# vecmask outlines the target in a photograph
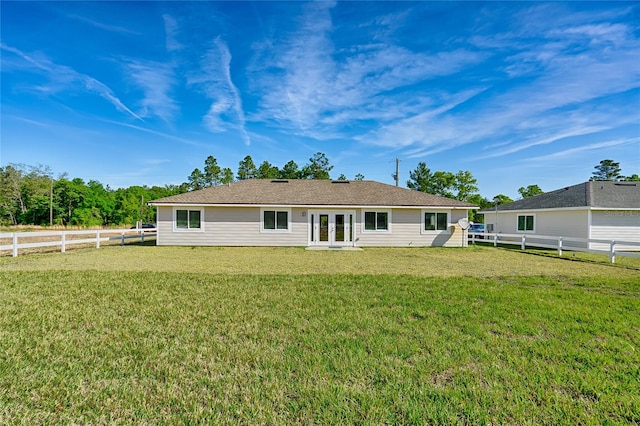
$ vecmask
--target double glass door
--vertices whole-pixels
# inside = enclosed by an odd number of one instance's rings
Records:
[[[354,238],[353,234],[355,213],[351,211],[309,211],[310,245],[343,246],[352,246]]]

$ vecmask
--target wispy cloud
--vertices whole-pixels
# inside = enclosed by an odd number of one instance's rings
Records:
[[[534,157],[527,159],[527,161],[538,161],[536,162],[554,160],[567,157],[572,157],[579,153],[587,151],[602,150],[602,149],[625,145],[634,144],[638,145],[638,149],[640,153],[640,137],[634,138],[625,138],[603,141],[564,150],[556,152],[552,154]]]
[[[491,150],[483,158],[497,157],[516,153],[539,145],[551,145],[571,137],[592,134],[637,121],[640,116],[637,111],[619,103],[616,96],[640,88],[640,70],[637,53],[640,49],[640,43],[630,27],[620,24],[600,24],[598,15],[582,15],[581,19],[559,22],[552,17],[556,16],[547,4],[543,13],[548,16],[543,22],[527,23],[531,18],[523,11],[513,27],[491,36],[474,35],[470,42],[481,47],[487,58],[492,58],[494,66],[502,66],[509,78],[518,78],[514,82],[494,78],[485,82],[488,97],[478,100],[473,110],[446,108],[441,112],[436,101],[427,111],[399,119],[394,123],[385,124],[358,139],[385,146],[404,146],[408,157],[419,157],[450,149],[461,145],[480,142]],[[493,51],[501,54],[504,60],[492,55]],[[495,142],[509,140],[508,144]],[[484,66],[491,66],[492,62],[488,61]]]
[[[461,48],[432,53],[413,52],[406,48],[385,41],[351,46],[347,49],[336,46],[332,38],[334,30],[331,13],[334,4],[325,2],[306,5],[296,32],[283,39],[275,39],[256,45],[256,56],[261,58],[260,65],[250,69],[250,74],[260,97],[261,112],[251,116],[252,120],[269,122],[299,134],[319,139],[349,136],[340,129],[358,127],[360,123],[375,120],[385,123],[406,118],[412,113],[422,113],[421,106],[433,103],[427,93],[421,96],[413,91],[414,85],[443,76],[451,75],[482,60],[483,53]],[[394,22],[403,17],[395,15]]]
[[[180,109],[177,104],[169,94],[175,82],[173,67],[169,64],[135,60],[129,62],[126,66],[131,77],[144,93],[144,97],[141,102],[142,110],[139,115],[143,117],[157,116],[169,124]]]
[[[189,139],[158,131],[144,127],[135,125],[129,123],[111,120],[105,119],[99,119],[103,122],[125,127],[139,131],[155,135],[170,140],[179,142],[185,144],[201,147],[207,147],[207,144]]]
[[[206,53],[201,62],[201,72],[188,78],[188,83],[202,87],[207,97],[213,100],[204,118],[204,123],[208,130],[215,133],[224,132],[231,128],[238,131],[246,145],[250,145],[251,141],[249,134],[246,129],[246,121],[241,98],[239,90],[233,82],[231,75],[231,61],[232,57],[227,45],[219,36],[213,41],[212,46]]]
[[[50,80],[50,84],[45,86],[33,86],[32,89],[45,94],[49,94],[72,90],[81,90],[96,94],[108,101],[120,111],[124,112],[139,120],[143,119],[135,113],[120,100],[115,94],[111,88],[93,77],[80,73],[69,67],[62,65],[55,64],[47,58],[41,55],[30,55],[10,46],[0,43],[0,49],[10,52],[20,57],[28,64],[23,68],[32,71],[37,71],[46,75]]]
[[[179,32],[179,27],[177,22],[172,16],[168,14],[162,15],[164,23],[166,39],[165,40],[165,44],[167,51],[172,52],[183,49],[185,47],[177,41],[177,36]]]
[[[80,21],[88,24],[92,26],[106,31],[125,34],[136,35],[140,35],[140,33],[136,31],[127,28],[114,25],[105,24],[76,14],[72,14],[67,16],[68,18]]]

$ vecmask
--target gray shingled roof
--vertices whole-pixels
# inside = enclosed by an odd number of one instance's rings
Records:
[[[314,205],[323,206],[378,206],[437,207],[478,208],[472,204],[404,188],[397,187],[373,181],[290,180],[248,179],[225,185],[203,189],[160,199],[150,202],[153,205],[213,204],[218,205],[268,205],[291,206],[301,205],[308,206]]]
[[[583,207],[614,208],[640,208],[640,182],[590,181],[516,201],[512,203],[498,206],[498,211],[526,210]],[[485,213],[494,211],[493,207],[480,212]]]

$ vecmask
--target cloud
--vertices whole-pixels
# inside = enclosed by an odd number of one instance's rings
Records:
[[[157,116],[169,124],[177,113],[179,108],[175,101],[168,95],[175,82],[173,68],[170,64],[166,64],[154,62],[134,61],[130,61],[126,66],[131,77],[144,93],[144,97],[141,102],[142,110],[139,115],[143,117]]]
[[[231,128],[237,130],[246,145],[251,145],[251,139],[246,129],[246,120],[239,90],[232,81],[230,68],[232,56],[225,42],[218,37],[213,41],[212,46],[205,54],[201,62],[201,72],[188,78],[188,83],[202,87],[206,96],[213,101],[203,119],[205,125],[209,131],[216,133],[227,131]]]
[[[136,35],[140,35],[140,33],[123,27],[112,25],[105,24],[74,14],[70,14],[72,15],[68,15],[68,18],[77,20],[88,24],[92,26],[106,31],[125,34]]]
[[[171,52],[183,49],[185,47],[177,41],[176,37],[179,31],[179,27],[177,22],[171,15],[165,14],[162,16],[164,23],[166,37],[165,44],[167,51]]]
[[[188,139],[161,132],[144,127],[139,126],[128,123],[105,119],[99,119],[103,122],[125,127],[151,134],[170,140],[193,146],[204,147],[208,146],[206,144]]]
[[[637,53],[640,49],[640,43],[629,26],[622,24],[598,24],[599,15],[582,14],[580,20],[560,21],[554,19],[553,6],[544,6],[545,21],[529,23],[530,17],[523,11],[519,13],[513,28],[506,28],[494,35],[475,34],[468,42],[484,49],[479,58],[487,59],[476,72],[494,76],[483,82],[486,91],[474,101],[474,108],[445,107],[455,99],[455,91],[428,106],[427,110],[411,114],[385,124],[357,139],[363,142],[389,147],[404,146],[406,157],[418,157],[448,150],[466,144],[481,143],[489,152],[481,158],[498,157],[516,153],[540,145],[552,145],[567,138],[600,132],[638,121],[638,109],[628,108],[629,96],[637,97],[637,90],[640,85],[640,70]],[[495,77],[495,70],[504,70],[506,78]]]
[[[257,59],[249,71],[255,90],[259,94],[260,112],[249,117],[253,120],[266,122],[297,134],[320,139],[349,136],[342,128],[354,129],[373,120],[385,122],[405,119],[410,113],[419,113],[422,106],[432,103],[429,94],[416,92],[415,87],[439,77],[452,75],[481,61],[485,57],[482,53],[464,48],[428,53],[412,51],[405,47],[385,41],[342,47],[336,46],[333,37],[334,30],[331,13],[333,3],[314,3],[307,5],[298,21],[297,30],[283,38],[274,38],[254,46]],[[404,19],[404,15],[393,20]]]
[[[547,155],[534,157],[527,159],[527,161],[547,161],[567,157],[574,157],[576,154],[587,151],[600,150],[604,148],[607,148],[624,145],[635,144],[640,148],[640,137],[636,137],[634,138],[623,138],[598,142],[574,148],[564,150]]]
[[[93,77],[78,72],[67,66],[55,64],[47,58],[41,55],[29,55],[24,53],[18,49],[0,43],[0,49],[10,52],[20,57],[30,65],[23,68],[32,71],[38,71],[46,75],[50,80],[50,84],[45,86],[34,86],[33,89],[47,95],[64,91],[79,90],[85,91],[96,94],[109,102],[120,111],[126,113],[139,120],[143,119],[122,102],[108,86]]]

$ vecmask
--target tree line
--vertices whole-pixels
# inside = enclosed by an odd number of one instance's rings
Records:
[[[265,160],[257,166],[249,154],[241,160],[235,174],[229,167],[221,167],[215,157],[207,156],[202,169],[197,168],[187,177],[187,181],[177,185],[153,186],[135,186],[113,189],[95,180],[71,179],[64,173],[56,179],[48,166],[38,165],[11,164],[0,168],[0,225],[34,225],[127,226],[137,222],[154,223],[156,213],[155,207],[146,205],[149,201],[190,191],[246,179],[262,178],[273,179],[331,179],[330,173],[333,167],[324,153],[319,152],[309,158],[309,162],[301,167],[293,159],[280,168]],[[410,178],[406,183],[408,188],[471,203],[485,209],[494,205],[496,201],[501,204],[513,202],[507,195],[499,194],[491,200],[481,196],[475,177],[468,171],[431,171],[423,161],[410,174]],[[637,174],[623,177],[618,163],[611,160],[602,160],[590,180],[640,180]],[[542,194],[542,190],[537,184],[517,189],[520,196],[524,198]],[[470,220],[481,223],[482,217],[471,211]],[[353,180],[363,180],[364,176],[358,173]],[[342,173],[337,180],[348,180]]]

